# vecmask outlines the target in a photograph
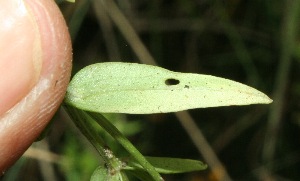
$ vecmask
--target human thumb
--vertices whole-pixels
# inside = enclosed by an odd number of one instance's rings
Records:
[[[53,0],[0,0],[0,175],[4,173],[7,168],[13,164],[40,134],[54,114],[63,100],[66,88],[70,78],[72,55],[71,43],[67,27],[60,11]]]

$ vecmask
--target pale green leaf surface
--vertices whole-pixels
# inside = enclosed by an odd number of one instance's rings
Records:
[[[90,181],[107,181],[110,176],[109,175],[107,168],[104,167],[104,166],[100,166],[96,168],[96,169],[92,175]]]
[[[174,112],[189,109],[224,106],[258,104],[267,104],[273,102],[270,98],[261,92],[255,89],[237,82],[226,79],[208,75],[174,72],[155,66],[133,63],[111,62],[99,63],[88,66],[79,71],[74,77],[70,83],[66,93],[65,102],[83,110],[105,113],[127,113],[140,114],[157,113]]]
[[[169,174],[182,173],[196,171],[205,170],[207,167],[207,165],[201,162],[202,161],[187,159],[176,158],[158,157],[146,157],[147,160],[155,167],[156,171],[162,174]],[[136,167],[142,169],[142,167],[137,163],[133,160],[127,164],[130,166]]]
[[[128,180],[125,174],[123,174],[119,171],[115,171],[115,173],[112,173],[110,174],[107,168],[103,166],[100,166],[96,168],[96,169],[93,173],[91,177],[90,181],[128,181]]]

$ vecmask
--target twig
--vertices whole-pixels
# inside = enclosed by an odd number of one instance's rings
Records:
[[[31,158],[39,160],[46,162],[52,163],[59,164],[62,157],[54,153],[50,152],[47,150],[45,150],[31,146],[23,155],[25,157]],[[37,144],[36,142],[35,144]]]
[[[99,1],[93,1],[93,7],[95,11],[98,21],[98,22],[101,26],[101,28],[103,32],[103,37],[105,41],[105,42],[109,57],[109,59],[113,61],[117,61],[121,59],[120,53],[118,47],[118,46],[115,35],[113,31],[112,23],[110,19],[105,11],[103,6],[101,2]]]
[[[102,0],[103,6],[104,6],[106,11],[119,29],[134,51],[139,59],[143,61],[146,65],[147,64],[155,65],[156,63],[154,59],[148,51],[144,44],[142,42],[133,28],[130,24],[129,22],[118,7],[113,0]]]
[[[231,126],[230,126],[223,131],[222,130],[222,134],[218,136],[215,140],[212,145],[214,149],[217,153],[221,151],[225,147],[232,141],[236,138],[238,137],[248,129],[255,125],[266,112],[266,110],[264,110],[260,108],[261,109],[255,109],[250,112],[246,114],[242,117],[236,123]]]
[[[43,159],[38,159],[38,163],[41,171],[42,176],[43,174],[43,179],[46,181],[56,181],[57,179],[56,174],[55,176],[54,166],[53,164],[55,161],[58,162],[60,157],[52,153],[50,153],[49,148],[49,146],[47,140],[43,140],[35,144],[41,150],[35,149],[35,153],[41,155],[35,155],[35,156]],[[44,160],[48,160],[49,161],[44,161]],[[52,161],[52,162],[50,161],[51,159]]]
[[[281,34],[281,51],[280,55],[279,64],[275,81],[274,94],[273,92],[274,101],[271,106],[268,118],[268,122],[263,150],[263,157],[265,162],[271,162],[274,158],[276,147],[275,149],[279,130],[284,108],[285,102],[285,98],[287,85],[289,81],[288,81],[293,52],[295,47],[294,46],[296,38],[295,39],[296,26],[298,22],[297,16],[298,17],[300,1],[298,0],[287,0],[286,3],[286,8],[284,14],[282,25]]]
[[[195,123],[195,122],[191,116],[187,111],[181,111],[183,112],[179,112],[175,113],[175,114],[179,121],[190,137],[194,143],[197,149],[202,153],[205,160],[211,169],[214,176],[220,181],[228,181],[232,180],[226,171],[225,167],[222,164],[219,160],[211,147],[204,136],[201,131]]]

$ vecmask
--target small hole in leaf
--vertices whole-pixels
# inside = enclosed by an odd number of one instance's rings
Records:
[[[180,81],[176,79],[170,78],[171,79],[167,79],[165,82],[166,85],[177,85],[181,82]]]

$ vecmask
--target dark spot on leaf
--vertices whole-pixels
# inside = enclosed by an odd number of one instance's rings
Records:
[[[188,89],[189,87],[190,86],[186,85],[183,87]]]
[[[177,85],[181,82],[177,79],[169,78],[170,79],[166,79],[165,84],[170,86],[173,85]]]

